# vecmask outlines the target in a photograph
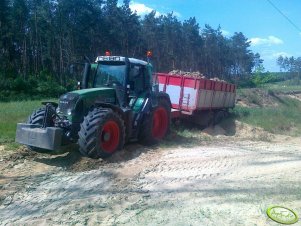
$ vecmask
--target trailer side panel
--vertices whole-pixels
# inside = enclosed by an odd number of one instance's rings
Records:
[[[172,105],[172,108],[183,111],[193,113],[193,111],[222,109],[229,108],[233,108],[235,104],[235,95],[236,89],[235,85],[228,83],[220,81],[211,80],[203,78],[197,78],[186,76],[175,75],[171,75],[163,73],[158,73],[159,89],[161,91],[168,93],[170,97]]]

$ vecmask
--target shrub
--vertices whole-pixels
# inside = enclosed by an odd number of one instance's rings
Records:
[[[54,76],[50,74],[43,70],[38,77],[34,76],[29,76],[29,78],[25,80],[20,76],[14,78],[12,77],[5,79],[0,80],[0,101],[4,102],[8,101],[17,100],[30,100],[55,97],[56,98],[69,90],[73,89],[76,83],[72,81],[68,81],[66,87],[61,86],[54,78]]]

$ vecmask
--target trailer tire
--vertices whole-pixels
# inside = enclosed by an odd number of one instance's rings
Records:
[[[220,111],[216,111],[214,114],[213,124],[216,125],[223,121],[224,118],[226,117],[227,113],[225,110],[218,110]]]
[[[124,145],[125,139],[125,128],[124,123],[120,116],[116,113],[110,109],[94,108],[85,116],[78,134],[79,136],[78,142],[79,148],[80,153],[85,156],[96,159],[99,158],[106,158],[110,156],[118,150],[122,149]]]
[[[153,109],[148,115],[145,115],[145,117],[142,123],[141,128],[138,139],[143,144],[149,145],[154,144],[158,142],[164,138],[169,132],[170,129],[171,115],[170,116],[171,108],[170,103],[164,98],[160,98],[158,101],[158,106]]]
[[[46,108],[44,107],[42,107],[34,111],[33,112],[28,118],[27,123],[30,124],[38,125],[42,127],[44,119]],[[31,150],[32,151],[43,153],[48,152],[48,150],[46,149],[39,148],[27,145],[27,148]],[[47,122],[47,126],[53,126],[53,122],[52,122],[50,117],[48,116]]]

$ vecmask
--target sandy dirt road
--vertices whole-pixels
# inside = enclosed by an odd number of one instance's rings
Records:
[[[279,225],[267,218],[265,211],[270,204],[280,204],[291,208],[301,215],[301,138],[281,137],[268,142],[221,136],[210,141],[188,141],[183,145],[175,144],[165,148],[146,147],[135,144],[127,145],[125,149],[106,161],[81,158],[76,152],[55,156],[30,153],[23,149],[17,154],[3,155],[0,160],[1,169],[0,180],[1,191],[0,196],[0,225]]]

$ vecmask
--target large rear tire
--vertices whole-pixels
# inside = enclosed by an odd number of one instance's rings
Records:
[[[150,114],[145,116],[143,120],[144,120],[142,124],[138,139],[142,143],[147,145],[154,144],[158,142],[164,138],[169,132],[170,129],[171,115],[170,116],[171,108],[170,104],[165,98],[164,100],[163,98],[158,100],[158,106],[154,108]]]
[[[28,124],[32,124],[41,126],[42,128],[45,115],[46,108],[45,107],[41,107],[33,112],[29,117],[27,121]],[[33,151],[38,152],[45,153],[43,152],[48,152],[48,150],[31,146],[27,145],[27,148]],[[46,120],[46,125],[49,126],[54,126],[54,124],[50,116],[50,114]]]
[[[122,149],[124,145],[125,139],[125,130],[124,123],[120,116],[116,113],[109,109],[96,108],[91,111],[87,115],[81,125],[78,142],[79,146],[79,150],[82,155],[92,158],[106,158],[110,156],[118,150]]]

